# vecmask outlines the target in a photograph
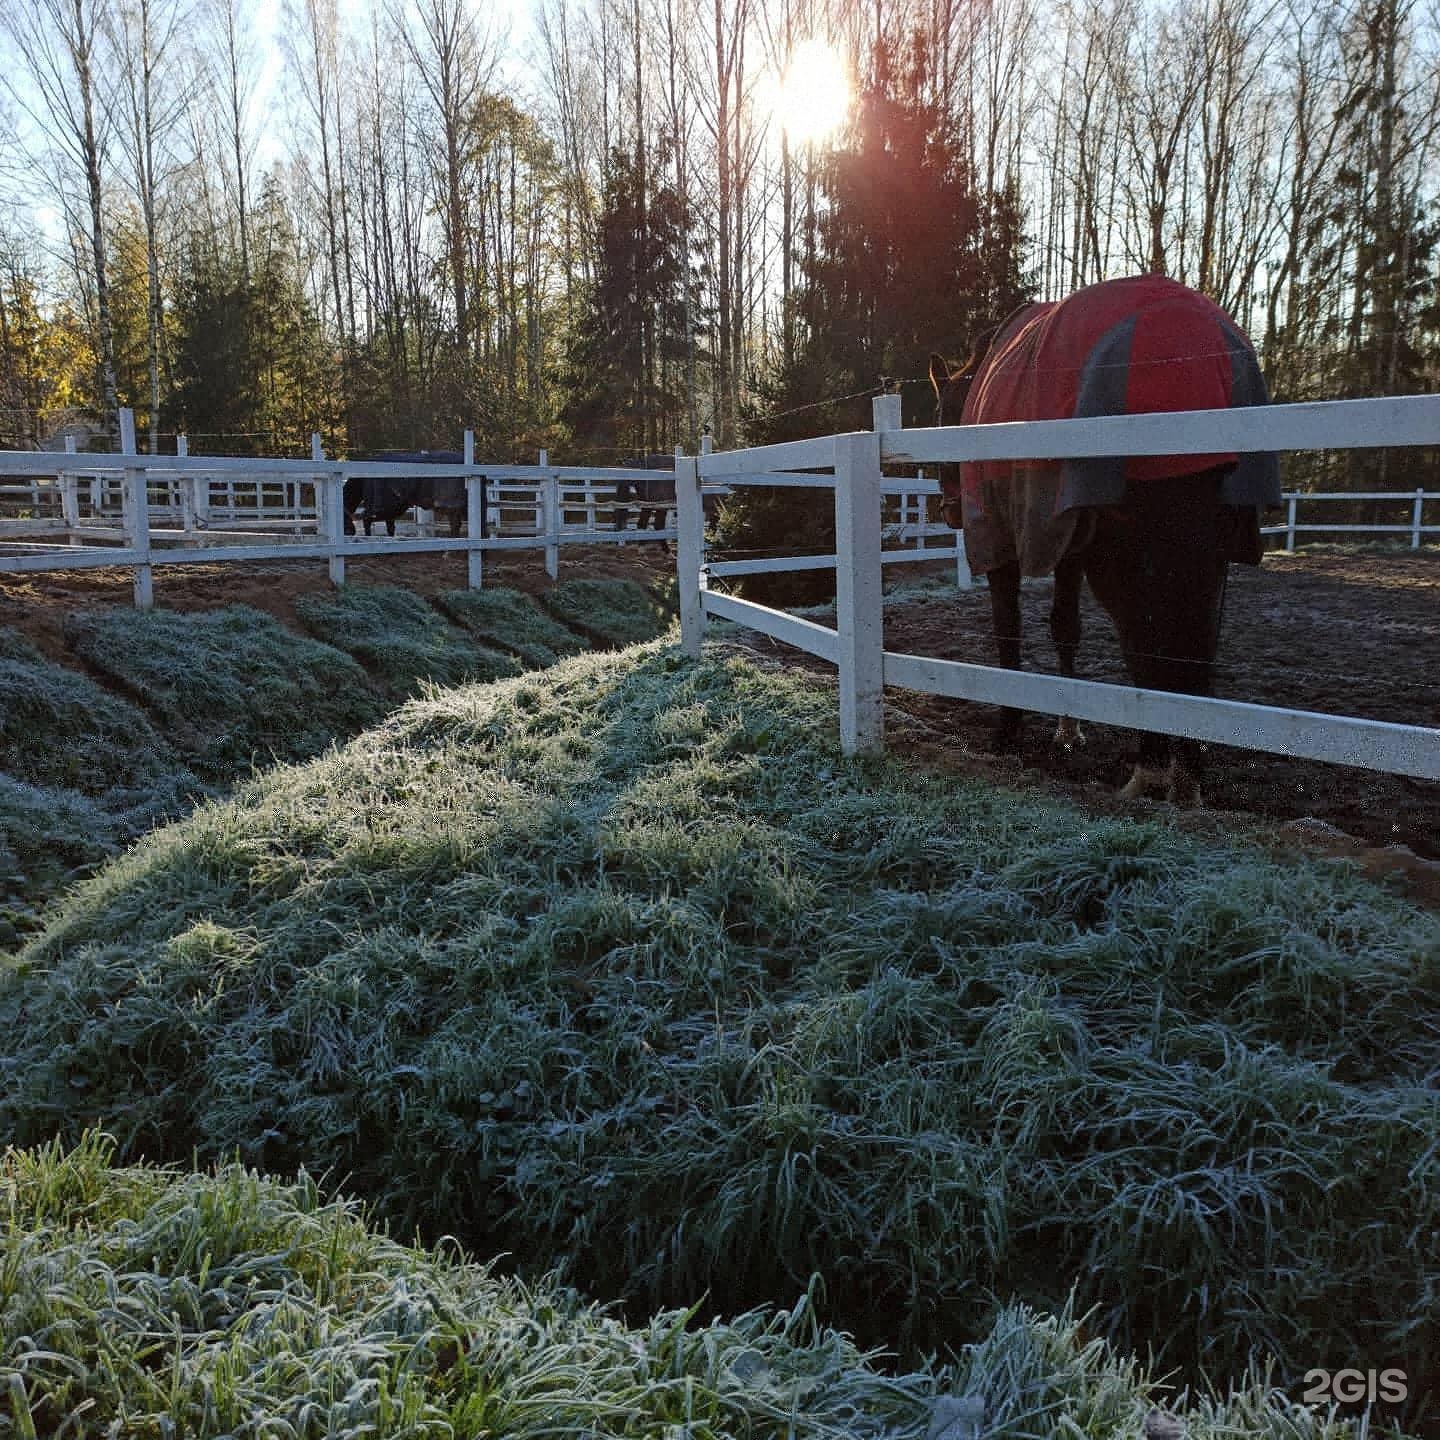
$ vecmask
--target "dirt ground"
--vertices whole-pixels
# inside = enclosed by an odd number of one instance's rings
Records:
[[[241,603],[269,613],[291,628],[300,628],[294,607],[301,595],[329,592],[327,566],[322,560],[158,566],[153,570],[156,606],[178,610],[203,610]],[[73,664],[61,631],[66,614],[104,604],[133,605],[132,571],[98,568],[24,576],[0,575],[0,623],[21,632],[50,657]],[[440,554],[349,558],[345,564],[348,583],[403,586],[425,596],[466,586],[466,557],[460,551]],[[561,552],[560,579],[633,578],[644,584],[659,583],[674,576],[674,558],[654,542],[565,547]],[[551,586],[539,553],[522,551],[487,555],[484,582],[536,594]]]
[[[1050,791],[1102,813],[1167,814],[1188,828],[1245,830],[1284,845],[1349,856],[1377,875],[1395,873],[1411,892],[1440,905],[1440,785],[1222,747],[1210,749],[1204,787],[1205,810],[1182,815],[1156,801],[1121,802],[1114,792],[1128,775],[1134,737],[1124,730],[1086,725],[1087,744],[1069,753],[1051,744],[1052,722],[1033,716],[1021,755],[994,755],[988,745],[993,708],[892,690],[890,748],[933,767]],[[1269,554],[1261,568],[1233,567],[1215,688],[1225,698],[1440,727],[1440,552],[1319,551]],[[156,604],[183,610],[248,603],[294,626],[296,598],[329,587],[322,562],[298,562],[156,568]],[[58,660],[67,658],[61,629],[65,613],[97,604],[132,602],[129,571],[94,570],[0,578],[0,622],[20,630]],[[982,583],[973,590],[886,607],[885,638],[888,650],[993,664],[988,595]],[[403,585],[425,595],[465,584],[464,556],[446,555],[351,559],[348,578],[359,583]],[[673,558],[654,544],[565,549],[561,578],[628,576],[655,584],[673,576]],[[1112,627],[1086,592],[1081,677],[1124,682],[1126,677]],[[1023,591],[1026,667],[1052,671],[1055,661],[1048,631],[1049,583],[1036,581]],[[538,554],[487,556],[486,581],[536,593],[549,584]],[[785,650],[756,635],[745,642],[764,654]]]
[[[1418,725],[1440,726],[1440,553],[1383,553],[1270,553],[1261,567],[1232,566],[1215,691],[1224,698]],[[1352,855],[1373,872],[1400,870],[1417,887],[1440,898],[1440,865],[1423,863],[1440,860],[1440,785],[1226,747],[1210,747],[1204,784],[1205,806],[1213,817],[1280,822],[1290,837],[1328,852]],[[1127,805],[1112,794],[1129,774],[1134,736],[1123,729],[1086,725],[1087,744],[1070,753],[1052,744],[1053,721],[1033,716],[1020,758],[991,756],[987,747],[994,709],[959,701],[893,692],[889,698],[916,721],[916,732],[899,742],[938,764],[984,769],[1013,780],[1044,785],[1109,810],[1155,810],[1153,801]],[[886,613],[887,649],[993,664],[988,595],[983,586],[930,604],[895,606]],[[1083,603],[1084,634],[1078,668],[1083,678],[1123,682],[1127,679],[1113,628],[1086,591]],[[1023,599],[1026,668],[1055,669],[1047,622],[1052,587],[1042,582],[1025,588]]]

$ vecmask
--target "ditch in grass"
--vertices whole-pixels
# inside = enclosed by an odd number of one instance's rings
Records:
[[[532,596],[499,586],[482,590],[449,590],[436,596],[436,605],[454,621],[484,644],[513,652],[529,668],[543,668],[564,657],[581,653],[589,648],[587,641],[546,613]]]
[[[0,1125],[23,1145],[104,1122],[130,1157],[233,1156],[278,1173],[334,1173],[403,1234],[451,1235],[534,1276],[558,1265],[591,1295],[629,1300],[632,1315],[705,1296],[720,1314],[792,1299],[823,1274],[825,1320],[911,1356],[981,1338],[1004,1302],[1057,1310],[1071,1290],[1118,1349],[1228,1385],[1271,1356],[1292,1396],[1311,1366],[1405,1369],[1418,1415],[1440,1328],[1424,1247],[1439,1225],[1440,922],[1334,865],[1293,864],[1138,822],[1099,820],[1053,803],[835,754],[832,697],[812,680],[715,652],[696,664],[653,646],[415,701],[339,752],[255,778],[234,796],[144,840],[73,894],[0,985],[0,1023],[8,1037]]]
[[[542,603],[561,621],[602,647],[617,648],[651,641],[668,632],[674,615],[651,593],[635,581],[626,579],[578,579],[560,582],[542,595]]]
[[[1157,1401],[1175,1408],[1191,1440],[1339,1440],[1350,1428],[1324,1422],[1253,1385],[1221,1402],[1176,1398],[1065,1315],[1049,1319],[1012,1306],[998,1313],[986,1337],[953,1364],[895,1375],[818,1321],[810,1304],[705,1324],[695,1308],[628,1325],[547,1279],[528,1287],[466,1260],[451,1245],[430,1252],[397,1244],[366,1224],[353,1205],[326,1200],[308,1178],[283,1186],[233,1164],[206,1175],[114,1168],[109,1142],[91,1134],[72,1150],[7,1151],[0,1163],[7,1228],[4,1290],[0,1297],[0,1411],[14,1436],[186,1435],[198,1440],[259,1433],[329,1440],[480,1440],[484,1437],[583,1440],[609,1435],[658,1440],[966,1440],[980,1431],[996,1440],[1046,1434],[1134,1440]]]
[[[416,693],[425,682],[446,685],[470,681],[485,681],[518,674],[521,668],[513,657],[479,644],[451,624],[419,595],[396,586],[362,586],[348,585],[329,596],[309,595],[300,598],[295,608],[303,624],[319,638],[354,656],[390,693],[400,696]]]

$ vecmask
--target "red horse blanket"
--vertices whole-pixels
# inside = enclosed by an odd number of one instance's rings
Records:
[[[1000,326],[968,392],[961,423],[988,423],[1247,406],[1269,402],[1253,349],[1228,314],[1199,294],[1162,276],[1146,276],[1095,284],[1063,300],[1026,306]],[[1280,503],[1279,463],[1272,453],[968,463],[962,466],[961,492],[967,555],[978,573],[1018,559],[1023,575],[1048,575],[1069,547],[1088,507],[1121,505],[1129,483],[1225,468],[1221,499],[1229,507],[1258,507]]]

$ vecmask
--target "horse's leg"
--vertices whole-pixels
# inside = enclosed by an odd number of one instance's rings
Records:
[[[1020,569],[1018,561],[1011,561],[991,569],[987,576],[991,603],[993,632],[1000,663],[1005,668],[1017,670],[1021,668],[1021,654]],[[1008,707],[1003,709],[991,732],[991,747],[1001,751],[1018,749],[1023,736],[1025,711]]]
[[[1140,687],[1200,696],[1211,695],[1226,566],[1220,547],[1219,471],[1142,482],[1133,487],[1130,534],[1112,539],[1100,557],[1102,563],[1087,573],[1098,598],[1115,619],[1132,682]],[[1146,732],[1141,735],[1135,772],[1121,793],[1131,799],[1158,789],[1176,804],[1199,804],[1204,751],[1195,741]]]
[[[1192,565],[1187,567],[1190,583],[1178,592],[1165,648],[1175,657],[1170,665],[1165,687],[1178,693],[1209,697],[1213,694],[1213,677],[1229,564],[1214,552],[1196,556]],[[1202,803],[1200,788],[1206,756],[1205,747],[1187,737],[1172,740],[1166,798],[1179,805],[1195,806]]]
[[[1162,656],[1157,685],[1174,693],[1208,697],[1213,694],[1213,674],[1228,567],[1222,546],[1221,472],[1217,470],[1155,483],[1154,498],[1162,508],[1154,528],[1156,565],[1165,583],[1157,587],[1155,650]],[[1197,741],[1177,737],[1171,743],[1166,797],[1181,805],[1198,805],[1206,751]]]
[[[1072,677],[1076,674],[1076,657],[1081,634],[1080,596],[1084,573],[1083,558],[1068,556],[1060,561],[1055,572],[1050,624],[1052,638],[1056,648],[1061,676]],[[1075,717],[1061,716],[1055,734],[1055,743],[1068,750],[1085,742],[1084,733]]]
[[[1158,668],[1154,603],[1155,583],[1153,560],[1143,549],[1136,524],[1119,525],[1108,516],[1098,517],[1095,538],[1084,554],[1083,572],[1097,600],[1115,624],[1127,672],[1134,686],[1161,689],[1163,676]],[[1120,790],[1121,797],[1132,800],[1165,791],[1169,758],[1169,737],[1141,731],[1130,778]]]

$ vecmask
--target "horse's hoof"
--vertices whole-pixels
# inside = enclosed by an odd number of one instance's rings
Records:
[[[1167,773],[1163,769],[1144,766],[1137,764],[1134,768],[1131,778],[1121,789],[1119,794],[1122,799],[1129,800],[1143,799],[1153,792],[1164,792],[1167,782]]]
[[[1070,752],[1077,747],[1083,747],[1087,742],[1087,738],[1078,721],[1071,717],[1060,717],[1053,739],[1054,746]]]

